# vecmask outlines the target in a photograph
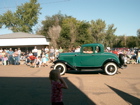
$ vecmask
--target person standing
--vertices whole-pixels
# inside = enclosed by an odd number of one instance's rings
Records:
[[[9,65],[13,64],[14,63],[13,58],[13,53],[14,53],[11,47],[8,52],[8,59]]]
[[[32,52],[35,57],[38,56],[38,50],[36,46],[35,46]]]
[[[49,52],[46,52],[45,56],[46,58],[46,65],[49,66]]]
[[[1,54],[2,56],[2,61],[3,65],[8,65],[4,62],[8,60],[5,59],[7,59],[7,55],[4,49]]]
[[[60,52],[58,53],[62,53],[63,51],[62,47],[60,47],[58,51]]]
[[[45,49],[43,48],[42,47],[40,56],[42,59],[42,55],[45,53]]]
[[[3,65],[8,65],[8,61],[7,63],[8,60],[8,57],[5,55],[4,54],[3,61]]]
[[[50,48],[50,57],[53,57],[55,53],[55,50],[53,46]]]
[[[18,63],[20,63],[21,53],[21,51],[19,47],[18,49]]]
[[[49,50],[48,46],[46,46],[45,51],[45,52],[49,52]]]
[[[60,77],[60,74],[59,70],[51,70],[49,76],[49,80],[50,78],[52,91],[51,94],[52,92],[51,97],[51,101],[52,105],[64,105],[62,98],[62,88],[67,89],[68,89],[68,86],[62,77]]]
[[[14,61],[14,65],[18,65],[19,64],[18,59],[19,54],[17,49],[16,48],[14,54],[13,52]]]
[[[42,55],[42,66],[45,67],[46,65],[47,60],[46,62],[46,56],[44,55]]]
[[[55,58],[57,58],[59,54],[59,51],[56,47],[55,49]]]

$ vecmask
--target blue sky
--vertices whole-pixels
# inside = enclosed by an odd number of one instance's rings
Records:
[[[89,21],[94,20],[101,19],[106,22],[107,25],[114,24],[117,29],[115,33],[117,35],[124,35],[129,36],[131,35],[136,36],[136,33],[139,28],[140,30],[140,12],[139,14],[140,8],[140,0],[38,0],[38,1],[41,5],[42,8],[41,13],[42,13],[39,17],[39,23],[41,23],[41,21],[45,19],[45,16],[51,16],[57,14],[60,10],[62,14],[67,14],[65,15],[71,16],[77,19],[83,21],[81,20]],[[4,13],[5,12],[9,9],[13,11],[13,13],[16,9],[16,6],[29,1],[30,0],[0,0],[0,14]],[[4,28],[0,29],[0,35],[3,34],[13,33],[9,30]],[[39,24],[35,26],[35,28],[39,26]]]

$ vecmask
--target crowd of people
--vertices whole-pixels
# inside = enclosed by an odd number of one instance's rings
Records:
[[[2,49],[1,47],[0,52],[0,61],[2,64],[3,65],[19,65],[20,61],[21,52],[20,48],[16,49],[13,51],[11,47],[9,50],[5,49]]]
[[[33,51],[29,51],[23,52],[19,49],[21,48],[18,48],[13,50],[12,48],[8,49],[4,49],[0,48],[0,61],[2,65],[20,65],[20,62],[23,61],[25,65],[26,64],[27,66],[34,67],[40,67],[44,66],[42,67],[48,66],[53,62],[58,55],[58,54],[63,52],[63,49],[61,47],[58,49],[54,49],[54,47],[53,46],[49,48],[47,45],[46,47],[41,49],[41,53],[39,53],[39,52],[36,46],[35,45],[34,49],[31,50]]]
[[[140,63],[140,49],[126,49],[128,50],[124,49],[126,50],[120,49],[116,49],[112,50],[107,50],[105,51],[113,53],[119,56],[119,54],[123,54],[124,56],[124,63],[127,64],[136,64]]]
[[[12,48],[11,47],[8,51],[8,49],[4,49],[0,48],[0,61],[2,65],[20,65],[20,61],[24,61],[24,65],[25,63],[26,65],[34,68],[38,67],[42,67],[49,66],[51,65],[53,61],[55,61],[57,57],[60,54],[58,53],[63,53],[67,51],[64,51],[61,46],[59,49],[55,48],[52,46],[49,48],[47,45],[46,47],[41,49],[41,53],[38,53],[38,50],[36,46],[35,46],[33,50],[32,48],[32,51],[23,52],[19,49],[21,48],[14,49],[14,52]],[[106,50],[106,52],[108,52],[116,54],[117,55],[122,54],[126,55],[124,57],[125,64],[129,64],[131,63],[135,64],[140,63],[140,50],[133,50],[135,49],[131,50],[129,49],[125,50],[121,49],[117,50],[116,49],[114,50]],[[80,52],[80,46],[76,47],[78,48],[73,48],[68,51],[67,52]]]

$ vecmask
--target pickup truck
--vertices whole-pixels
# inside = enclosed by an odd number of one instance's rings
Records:
[[[76,52],[60,53],[56,61],[54,61],[53,69],[57,69],[60,70],[60,75],[64,75],[67,71],[68,70],[72,70],[81,71],[83,69],[95,69],[100,68],[108,75],[113,75],[117,73],[118,72],[118,68],[120,68],[124,65],[124,61],[123,56],[121,53],[120,56],[118,56],[115,54],[107,52],[104,52],[104,46],[102,44],[96,43],[92,43],[90,44],[85,44],[81,46],[80,52]]]

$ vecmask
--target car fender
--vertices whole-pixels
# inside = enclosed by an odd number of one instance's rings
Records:
[[[121,66],[116,60],[112,59],[107,59],[103,64],[102,66],[104,66],[106,63],[111,62],[115,63],[120,69]]]
[[[67,64],[67,62],[63,60],[57,60],[53,62],[54,64],[59,63]]]
[[[67,62],[63,60],[57,60],[53,62],[55,66],[56,63],[62,63],[71,68],[75,70],[78,70],[76,69],[78,68],[74,67]]]

